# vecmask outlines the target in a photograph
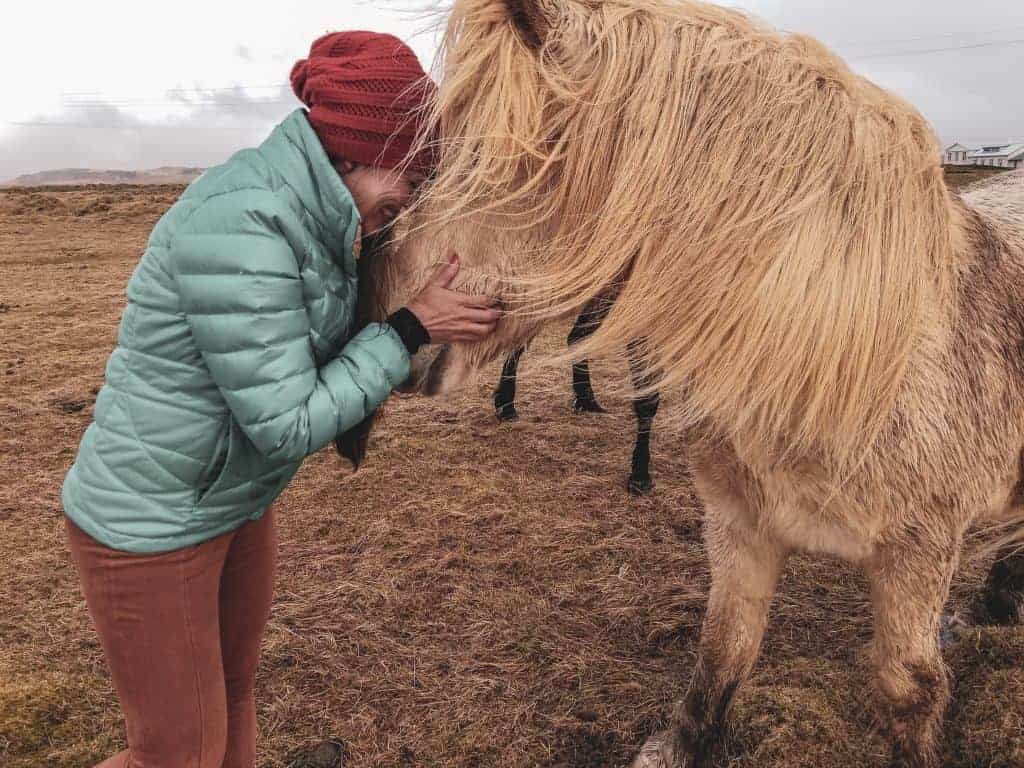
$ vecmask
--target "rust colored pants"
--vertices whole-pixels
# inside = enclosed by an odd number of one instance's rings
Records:
[[[97,768],[253,768],[255,764],[256,725],[254,683],[261,640],[269,617],[276,566],[277,543],[272,511],[235,531],[191,548],[154,555],[139,555],[109,549],[91,538],[68,520],[67,528],[71,551],[125,717],[128,749],[104,761]]]

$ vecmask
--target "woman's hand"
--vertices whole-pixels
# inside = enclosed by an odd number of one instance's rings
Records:
[[[410,302],[408,308],[419,320],[429,334],[431,344],[482,340],[494,332],[496,325],[502,314],[496,300],[486,296],[465,294],[453,291],[449,287],[459,272],[460,266],[458,255],[452,255],[450,262],[437,270],[426,287]]]

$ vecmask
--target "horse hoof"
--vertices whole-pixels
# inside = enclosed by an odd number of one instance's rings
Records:
[[[519,416],[514,406],[504,406],[496,408],[496,413],[497,417],[500,422],[514,422],[519,420]]]
[[[587,413],[600,414],[604,414],[608,412],[592,397],[586,398],[581,398],[577,397],[574,401],[573,408],[574,413],[579,414]]]
[[[628,491],[630,495],[637,496],[641,496],[646,495],[652,492],[654,488],[654,482],[649,478],[630,478],[628,482]]]
[[[964,634],[971,627],[956,614],[944,614],[941,619],[939,630],[939,645],[942,650],[954,647],[958,645]]]
[[[667,734],[661,733],[650,737],[641,748],[639,752],[628,768],[680,768],[672,755]]]
[[[988,592],[984,597],[984,607],[989,621],[993,624],[1001,626],[1008,626],[1024,624],[1024,593],[1010,589],[995,589]]]
[[[1003,626],[1024,624],[1024,553],[1018,553],[999,558],[993,566],[982,594],[979,613],[984,616],[983,621]]]

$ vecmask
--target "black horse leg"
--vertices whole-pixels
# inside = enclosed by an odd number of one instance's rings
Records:
[[[504,421],[514,421],[518,419],[518,415],[515,406],[517,370],[520,359],[525,351],[525,347],[519,347],[506,360],[497,386],[493,397],[496,413],[499,420]]]
[[[637,436],[632,458],[631,472],[628,485],[629,492],[634,495],[642,495],[651,491],[655,485],[650,474],[650,439],[654,418],[657,412],[660,401],[659,394],[655,394],[635,399],[633,405],[637,420]]]
[[[1024,552],[1014,550],[1013,552],[1002,553],[993,566],[987,579],[983,596],[984,605],[990,619],[997,624],[1007,625],[1024,623]]]
[[[597,401],[591,382],[588,361],[582,361],[573,365],[572,371],[574,398],[573,409],[575,413],[595,413],[602,414],[607,412]]]
[[[588,361],[584,360],[572,365],[572,384],[574,395],[574,413],[606,413],[605,409],[598,403],[592,385]],[[569,334],[567,342],[571,346],[587,338],[597,329],[609,310],[610,305],[605,299],[597,298],[588,303],[581,312]]]
[[[660,404],[660,394],[656,392],[649,394],[639,395],[632,401],[637,421],[637,436],[632,458],[631,472],[628,483],[628,491],[634,495],[642,495],[651,491],[654,486],[650,473],[650,440],[653,423]],[[635,348],[631,347],[629,351],[631,372],[634,386],[639,390],[649,387],[652,382],[649,375],[645,374]]]

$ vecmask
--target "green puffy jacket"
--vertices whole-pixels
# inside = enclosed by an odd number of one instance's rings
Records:
[[[356,205],[300,109],[285,120],[259,148],[242,151],[196,180],[156,226],[127,288],[127,304],[94,415],[61,492],[66,515],[88,534],[108,547],[142,553],[168,551],[200,543],[260,517],[294,475],[302,460],[369,415],[409,374],[409,356],[398,334],[389,326],[373,324],[351,338],[357,290],[354,244],[360,224]]]

